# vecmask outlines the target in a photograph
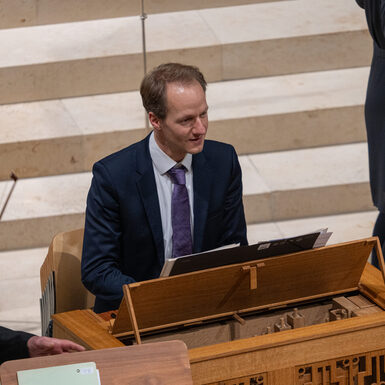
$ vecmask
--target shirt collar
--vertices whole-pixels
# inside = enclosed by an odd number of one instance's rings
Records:
[[[162,175],[164,174],[173,167],[178,164],[182,165],[188,170],[186,171],[191,171],[192,161],[192,154],[187,154],[181,162],[176,162],[165,153],[163,151],[158,145],[155,140],[154,136],[154,132],[152,132],[149,139],[149,149],[152,161],[154,165],[158,172]]]

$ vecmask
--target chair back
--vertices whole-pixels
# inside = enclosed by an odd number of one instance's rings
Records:
[[[81,281],[81,261],[84,229],[79,229],[71,231],[60,233],[54,236],[49,248],[47,256],[40,270],[41,285],[42,295],[48,291],[54,291],[54,307],[51,306],[51,314],[65,312],[73,310],[89,308],[93,306],[95,297],[84,287]],[[52,301],[52,294],[49,300]],[[53,282],[49,282],[53,278]]]

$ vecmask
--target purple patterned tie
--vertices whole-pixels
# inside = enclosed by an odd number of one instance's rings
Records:
[[[188,193],[186,186],[185,175],[186,170],[184,166],[179,167],[172,167],[167,173],[170,177],[174,186],[172,194],[171,209],[171,213],[173,234],[172,239],[173,249],[172,256],[173,258],[193,253],[192,252],[192,241],[190,221],[190,209]]]

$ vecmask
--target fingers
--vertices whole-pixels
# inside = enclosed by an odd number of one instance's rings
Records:
[[[60,354],[66,352],[74,352],[72,351],[80,352],[85,350],[85,348],[71,341],[67,340],[63,340],[54,338],[33,336],[28,340],[27,345],[31,357],[35,357],[39,356]]]
[[[84,351],[85,349],[84,347],[73,342],[68,340],[56,340],[60,342],[61,349],[65,352],[77,351],[78,352]]]

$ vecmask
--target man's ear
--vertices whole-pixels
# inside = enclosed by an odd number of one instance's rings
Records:
[[[161,121],[154,113],[150,112],[148,114],[148,118],[150,122],[154,129],[159,131],[161,128]]]

